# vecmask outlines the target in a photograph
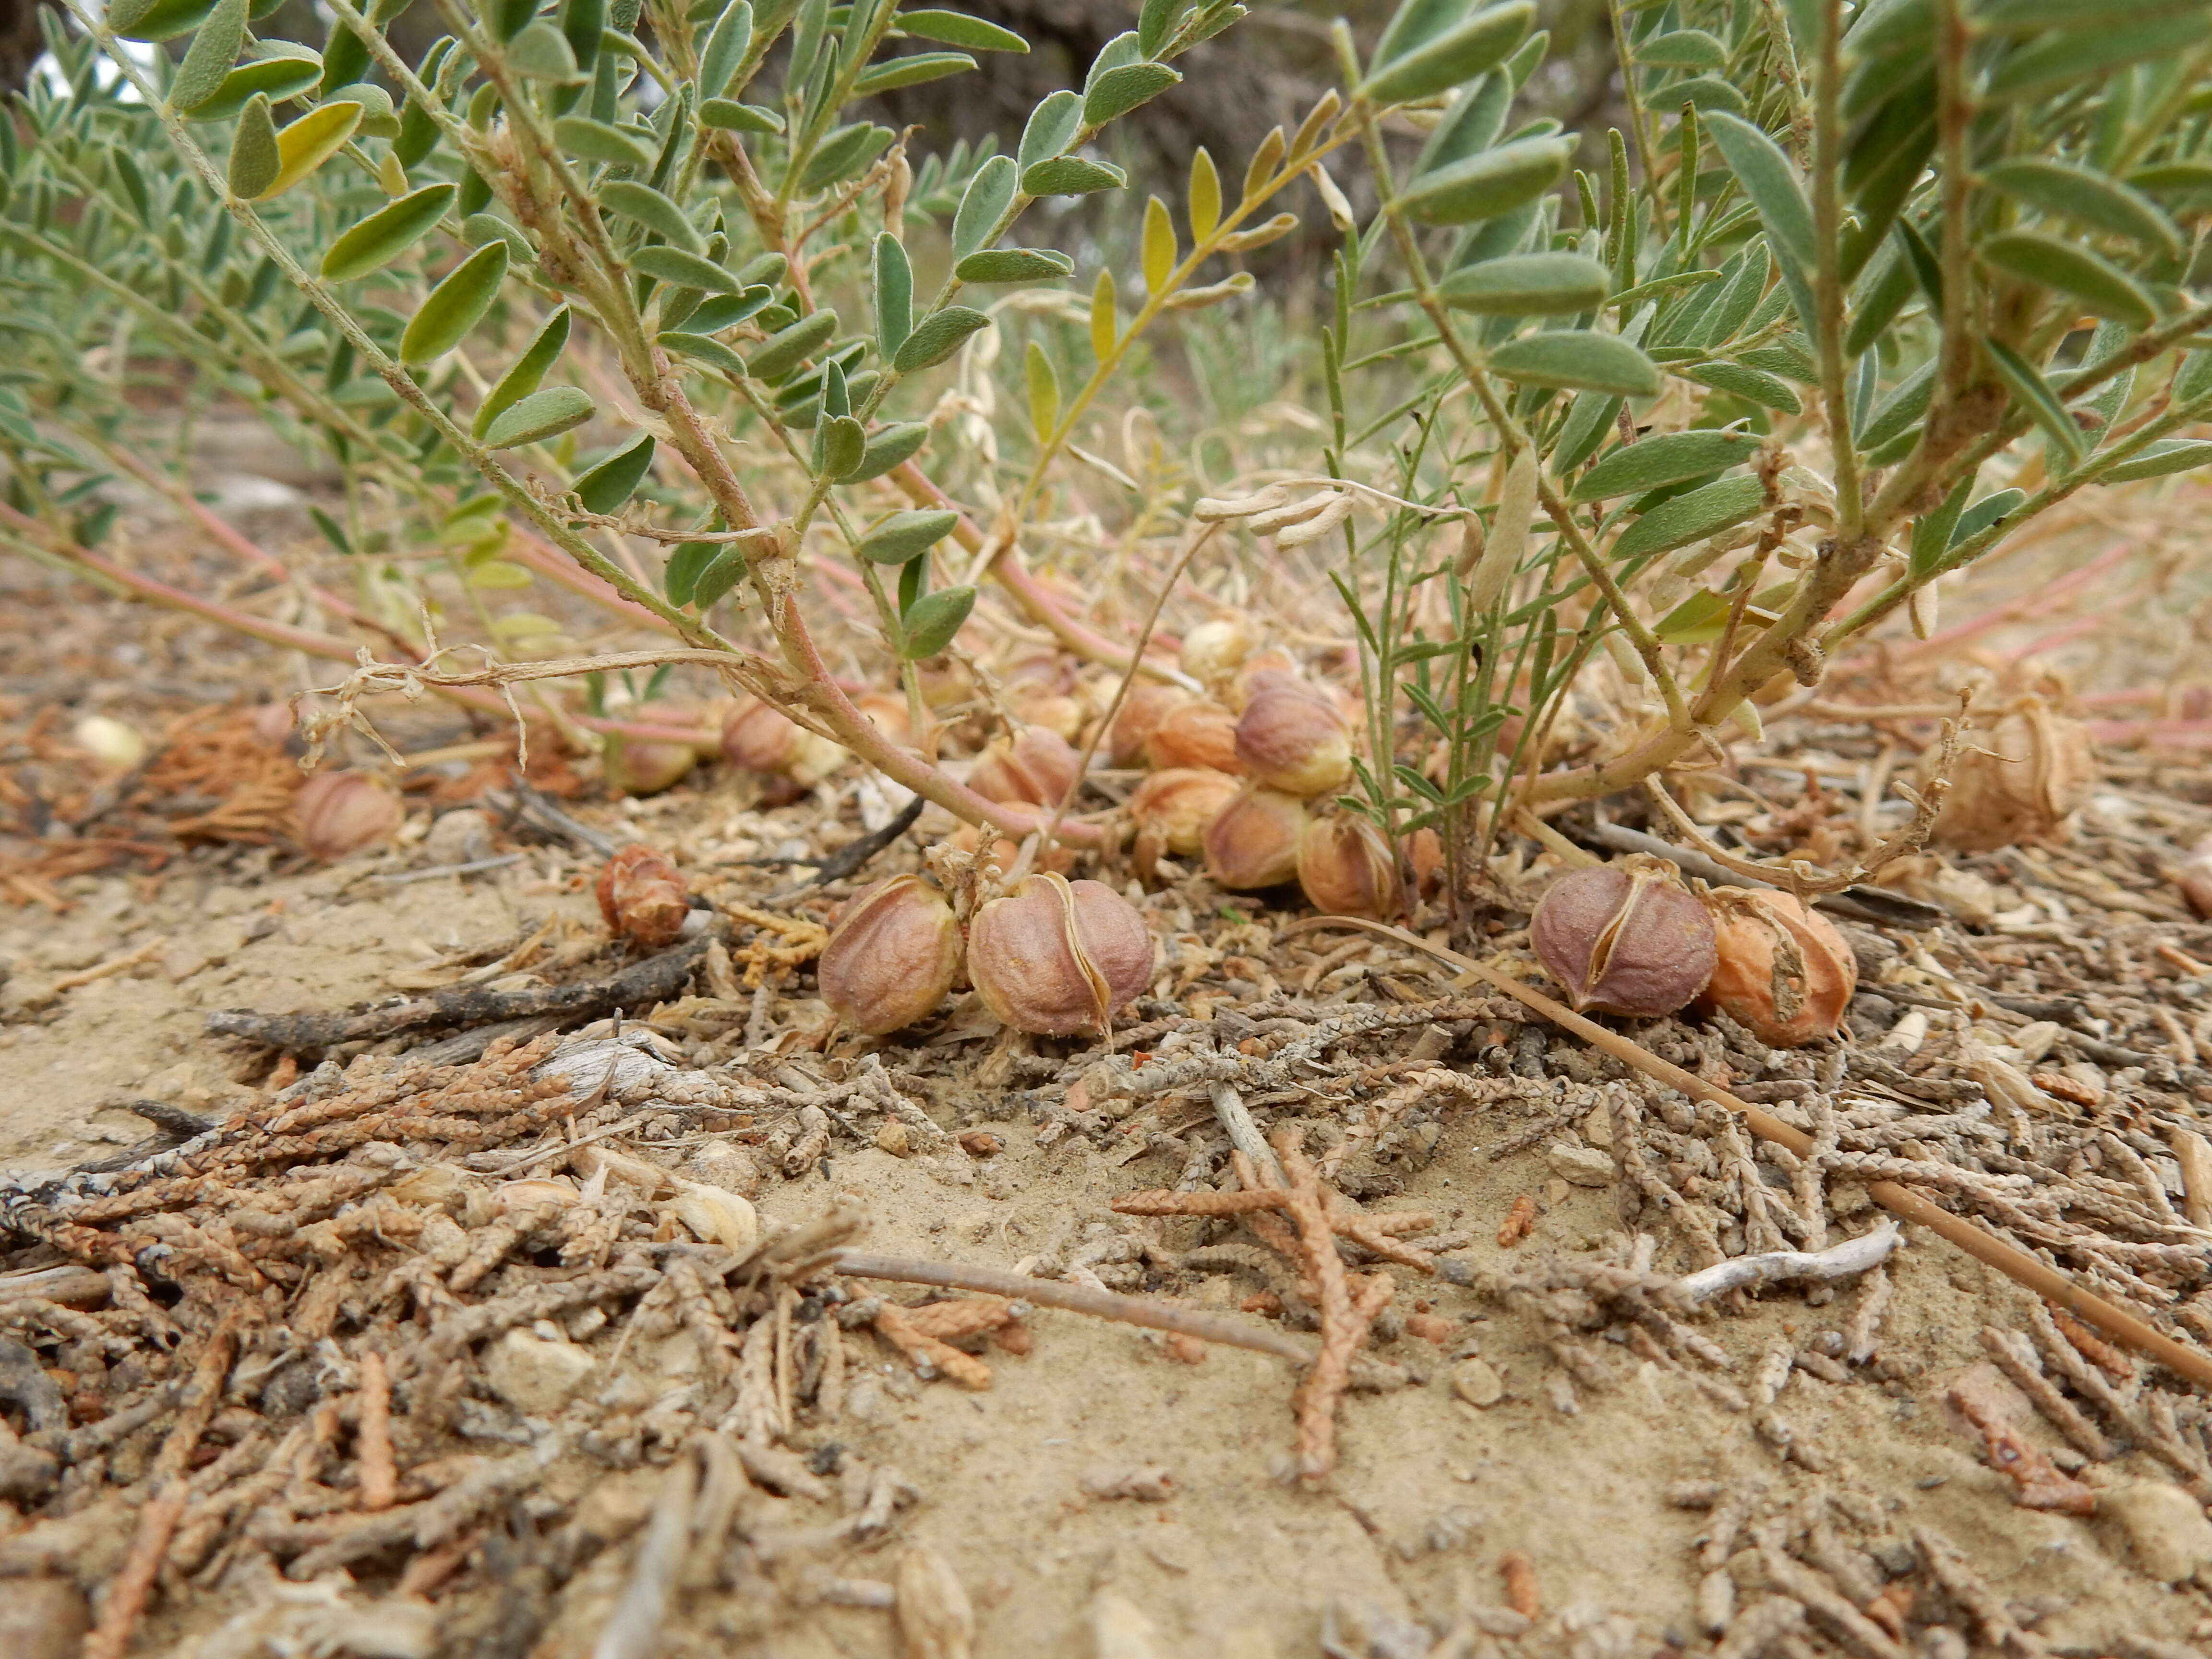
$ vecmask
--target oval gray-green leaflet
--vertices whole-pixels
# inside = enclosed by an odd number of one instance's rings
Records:
[[[678,286],[699,289],[710,293],[738,294],[743,287],[732,275],[707,258],[665,245],[652,245],[636,249],[628,258],[631,268],[657,280]]]
[[[516,401],[490,422],[483,440],[487,448],[499,450],[540,441],[571,429],[591,419],[596,411],[592,399],[580,388],[571,386],[557,386],[537,391]]]
[[[1715,75],[1698,75],[1669,85],[1665,89],[1665,95],[1674,106],[1687,101],[1701,113],[1716,111],[1741,117],[1748,115],[1749,106],[1741,92],[1727,81]]]
[[[708,249],[704,238],[672,199],[648,185],[629,180],[612,180],[599,185],[596,198],[602,208],[608,209],[659,234],[668,245],[688,253],[703,256]]]
[[[1756,477],[1725,478],[1664,501],[1633,522],[1613,544],[1610,555],[1618,560],[1670,551],[1741,524],[1759,512],[1765,500],[1765,487]]]
[[[670,552],[661,576],[663,590],[671,603],[680,607],[692,605],[698,579],[723,551],[732,550],[736,544],[710,541],[693,541],[678,544]],[[709,517],[706,528],[711,531],[721,531],[726,522],[718,512]]]
[[[196,123],[227,119],[239,113],[247,100],[258,92],[275,102],[284,101],[313,87],[323,76],[322,59],[309,49],[282,42],[270,42],[257,48],[265,55],[232,70],[215,93],[188,112]]]
[[[910,262],[902,243],[889,231],[879,233],[873,250],[873,302],[878,349],[886,360],[893,357],[911,331],[912,276]]]
[[[520,77],[562,86],[576,85],[584,80],[567,38],[549,20],[537,19],[508,41],[504,55],[509,72]]]
[[[912,458],[926,444],[931,429],[927,422],[906,422],[885,427],[869,436],[858,465],[842,480],[848,483],[858,483],[882,477]]]
[[[248,0],[220,0],[195,35],[171,85],[168,101],[173,110],[188,112],[216,94],[229,73],[245,39],[248,14]]]
[[[2183,245],[2179,229],[2154,204],[2139,191],[2093,170],[2044,156],[2000,161],[1983,170],[1981,176],[1985,185],[2014,200],[2098,230],[2109,231],[2178,253]]]
[[[754,378],[772,381],[789,374],[835,335],[838,323],[836,311],[825,309],[810,314],[774,335],[746,357],[746,372]]]
[[[566,116],[557,118],[553,125],[556,144],[565,154],[586,161],[651,169],[658,157],[645,137],[615,125],[585,117]]]
[[[477,325],[496,295],[508,269],[509,250],[504,240],[490,241],[481,246],[438,284],[409,322],[400,341],[399,354],[403,362],[417,366],[432,362],[453,349]]]
[[[957,513],[945,510],[908,510],[895,513],[866,532],[854,550],[862,557],[879,564],[903,564],[923,553],[951,532],[959,520]]]
[[[570,325],[570,312],[565,305],[556,310],[547,319],[524,353],[493,387],[472,418],[471,434],[481,441],[497,416],[537,389],[566,344]]]
[[[1976,251],[1984,263],[2002,271],[2066,295],[2093,313],[2141,329],[2155,322],[2155,311],[2148,296],[2121,270],[2089,250],[2046,233],[2016,231],[1990,235],[1979,243]]]
[[[1454,271],[1437,287],[1440,296],[1453,308],[1493,315],[1523,316],[1571,314],[1595,308],[1604,301],[1611,281],[1606,267],[1595,260],[1573,253],[1547,252],[1506,256]]]
[[[1000,221],[1014,197],[1017,186],[1017,168],[1012,158],[1000,155],[988,160],[972,177],[956,212],[951,234],[952,252],[956,263],[982,248],[998,230]]]
[[[244,200],[256,199],[274,183],[283,166],[268,97],[263,94],[255,94],[241,111],[227,163],[227,185],[233,196]]]
[[[2118,483],[2165,476],[2212,464],[2212,440],[2162,440],[2146,446],[2143,450],[2100,475],[2099,483]]]
[[[970,50],[999,51],[1026,55],[1030,50],[1029,43],[1017,33],[980,18],[954,11],[935,9],[902,11],[896,18],[896,28],[908,35]]]
[[[1073,269],[1073,259],[1056,251],[1018,248],[1015,249],[988,249],[968,255],[956,266],[955,276],[961,283],[982,284],[1052,280],[1069,275]]]
[[[1111,165],[1095,162],[1079,156],[1060,155],[1040,162],[1020,173],[1021,191],[1033,197],[1078,196],[1120,188],[1128,181],[1126,171]]]
[[[990,319],[984,313],[966,307],[947,306],[922,319],[898,349],[892,366],[900,374],[915,373],[945,361],[959,349],[971,334],[989,325]]]
[[[856,175],[874,161],[895,136],[889,129],[861,122],[833,131],[824,138],[800,176],[799,190],[810,195]]]
[[[1643,494],[1749,461],[1760,447],[1761,439],[1749,433],[1700,429],[1651,436],[1613,451],[1592,466],[1571,492],[1570,500],[1580,503]]]
[[[1494,217],[1540,196],[1565,175],[1576,142],[1566,137],[1542,137],[1514,141],[1426,173],[1413,182],[1400,198],[1403,209],[1424,222],[1442,225],[1464,224]]]
[[[1373,104],[1391,104],[1428,97],[1462,84],[1503,62],[1525,38],[1534,18],[1534,7],[1527,0],[1519,0],[1473,15],[1435,39],[1377,70],[1358,88],[1358,95]]]
[[[888,59],[872,67],[854,80],[854,95],[866,96],[928,82],[978,68],[975,59],[964,52],[949,52],[911,54]]]
[[[1064,152],[1082,128],[1082,100],[1080,94],[1066,88],[1048,94],[1035,106],[1025,124],[1018,148],[1018,164],[1025,174],[1030,168]]]
[[[728,88],[730,82],[749,51],[755,29],[751,6],[738,0],[724,9],[700,52],[697,91],[701,97],[720,100]]]
[[[1682,28],[1656,36],[1632,48],[1635,61],[1646,66],[1695,70],[1716,70],[1725,66],[1729,54],[1723,43],[1713,34],[1697,28]],[[1670,87],[1666,96],[1673,102],[1674,92]]]
[[[1617,336],[1577,330],[1542,332],[1505,342],[1490,352],[1488,366],[1497,375],[1522,385],[1598,392],[1626,397],[1653,396],[1662,389],[1658,368],[1639,349]]]
[[[1124,64],[1098,75],[1087,84],[1084,96],[1083,118],[1085,125],[1096,129],[1143,105],[1182,79],[1182,73],[1162,63],[1140,62]]]
[[[784,131],[784,121],[777,112],[732,100],[716,98],[704,100],[699,106],[698,118],[702,125],[717,130],[777,135]]]
[[[867,437],[859,421],[848,415],[828,417],[817,427],[816,441],[819,471],[828,478],[842,480],[848,477],[862,461]]]
[[[958,586],[923,595],[908,608],[902,620],[904,639],[902,654],[908,660],[921,660],[940,654],[952,641],[973,611],[977,592],[973,586]]]
[[[441,182],[412,191],[343,234],[323,257],[319,272],[327,282],[347,282],[367,276],[399,257],[435,227],[457,193],[457,185]]]
[[[739,544],[722,544],[714,557],[702,568],[696,580],[692,593],[692,604],[702,615],[712,610],[744,575],[748,567]]]
[[[731,375],[741,376],[748,373],[746,362],[733,349],[703,333],[671,329],[656,334],[654,341],[665,349]]]
[[[646,434],[633,443],[601,460],[577,478],[571,489],[586,512],[599,515],[612,514],[630,498],[648,471],[655,452],[655,440]]]
[[[1679,367],[1671,371],[1678,376],[1739,398],[1760,406],[1791,414],[1802,413],[1802,403],[1795,391],[1785,382],[1771,373],[1743,364],[1723,361]]]

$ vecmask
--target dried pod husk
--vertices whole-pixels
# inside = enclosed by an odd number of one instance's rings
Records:
[[[679,1178],[678,1196],[666,1206],[673,1217],[703,1243],[717,1243],[740,1254],[750,1251],[759,1238],[759,1224],[754,1206],[745,1197],[720,1187]]]
[[[1087,717],[1085,705],[1078,697],[1060,693],[1032,692],[1011,697],[1009,705],[1012,713],[1026,725],[1048,729],[1071,744],[1079,736]]]
[[[1042,872],[1025,877],[1012,893],[981,906],[970,923],[967,962],[969,978],[990,1012],[1006,1024],[1031,1034],[1064,1036],[1100,1031],[1150,983],[1153,941],[1142,915],[1115,891],[1102,884]]]
[[[1255,690],[1272,676],[1298,677],[1297,665],[1287,652],[1279,647],[1271,647],[1251,655],[1228,680],[1221,694],[1226,706],[1241,714],[1249,704]]]
[[[295,797],[294,811],[301,846],[313,858],[328,863],[392,838],[404,820],[404,809],[396,792],[378,777],[358,770],[318,772],[308,778]]]
[[[1537,906],[1529,927],[1530,945],[1549,975],[1565,988],[1574,1009],[1655,1018],[1682,1009],[1703,989],[1717,962],[1714,925],[1704,905],[1681,884],[1675,866],[1664,860],[1636,854],[1618,862],[1571,870],[1553,882]]]
[[[1258,636],[1249,618],[1238,612],[1195,625],[1184,635],[1178,659],[1182,672],[1211,689],[1224,684],[1254,652]]]
[[[1152,773],[1146,777],[1130,799],[1127,810],[1135,830],[1133,860],[1140,875],[1149,881],[1163,854],[1188,858],[1201,852],[1204,829],[1239,791],[1239,782],[1227,775],[1202,769],[1178,768]]]
[[[1308,815],[1303,799],[1255,785],[1248,785],[1206,826],[1201,842],[1206,872],[1219,886],[1237,890],[1255,890],[1288,883],[1297,875],[1298,841]]]
[[[1305,798],[1342,788],[1352,776],[1350,735],[1332,698],[1318,688],[1292,676],[1278,674],[1259,679],[1236,726],[1235,749],[1247,775],[1268,787]]]
[[[1346,813],[1333,811],[1308,817],[1297,842],[1296,874],[1309,902],[1324,912],[1382,919],[1395,915],[1401,906],[1401,890],[1388,843],[1372,823]]]
[[[721,751],[733,765],[763,775],[787,776],[803,787],[811,788],[832,772],[847,758],[842,747],[793,723],[767,702],[749,698],[727,716],[722,730]]]
[[[1146,744],[1146,754],[1153,769],[1199,768],[1239,775],[1246,770],[1237,750],[1237,717],[1219,703],[1208,701],[1193,701],[1168,710],[1154,726]]]
[[[2212,917],[2212,835],[2197,842],[2175,874],[2176,883],[2192,912],[2200,917]]]
[[[1933,829],[1936,842],[1960,851],[1985,851],[2051,836],[2087,798],[2097,778],[2094,745],[2085,724],[2054,710],[2039,700],[2029,700],[2022,708],[2001,718],[1990,730],[1967,732]],[[1922,756],[1923,782],[1933,776],[1941,749],[1933,745]]]
[[[1434,829],[1425,827],[1413,832],[1406,843],[1407,860],[1419,893],[1425,896],[1433,896],[1441,887],[1446,873],[1446,860],[1442,840]]]
[[[1795,1048],[1834,1036],[1857,985],[1856,954],[1831,922],[1793,895],[1772,890],[1718,888],[1704,899],[1715,927],[1716,964],[1700,1000],[1700,1007],[1717,1009],[1739,1022],[1771,1048]]]
[[[580,1195],[574,1182],[553,1178],[531,1178],[498,1183],[489,1194],[495,1213],[503,1215],[525,1212],[547,1202],[567,1207],[578,1204]]]
[[[617,733],[610,737],[604,755],[605,778],[611,793],[639,798],[660,793],[683,781],[696,764],[696,752],[691,745],[683,743],[637,738]]]
[[[78,720],[72,730],[72,739],[77,747],[103,766],[120,771],[137,766],[148,753],[148,743],[143,735],[125,722],[106,715],[89,714]]]
[[[866,693],[854,700],[854,708],[894,744],[902,747],[910,746],[913,741],[907,703],[905,698],[882,692]]]
[[[1138,768],[1147,764],[1147,745],[1155,729],[1170,711],[1191,701],[1189,695],[1177,687],[1152,682],[1142,682],[1132,686],[1110,727],[1105,746],[1109,764],[1117,769]]]
[[[617,849],[602,867],[594,887],[599,906],[611,933],[649,949],[662,948],[677,939],[689,911],[686,885],[679,871],[665,855],[644,845],[633,843]]]
[[[978,857],[977,863],[994,862],[1001,872],[1012,870],[1019,857],[1020,843],[1009,837],[994,835],[988,838],[974,825],[963,824],[945,839],[944,845]],[[1075,849],[1062,843],[1040,847],[1032,855],[1032,867],[1065,874],[1076,866],[1077,856]]]
[[[895,876],[868,889],[847,908],[817,963],[817,985],[823,1000],[840,1018],[867,1035],[880,1036],[909,1025],[934,1012],[953,985],[958,973],[962,943],[959,927],[945,895],[922,877],[910,873]]]
[[[1077,779],[1081,757],[1058,732],[1040,725],[1024,726],[1011,740],[995,739],[975,762],[968,779],[969,787],[988,801],[1049,806],[1057,805]]]

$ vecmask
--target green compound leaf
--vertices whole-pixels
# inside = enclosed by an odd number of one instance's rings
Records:
[[[655,336],[656,343],[665,349],[732,375],[742,376],[746,371],[746,362],[733,349],[704,333],[682,331],[665,331]]]
[[[873,303],[878,351],[885,361],[892,360],[911,331],[912,295],[912,273],[909,258],[899,240],[888,231],[878,234],[874,250],[873,275]]]
[[[613,514],[630,498],[649,470],[655,451],[655,439],[646,434],[632,444],[603,459],[576,479],[572,488],[586,512],[602,515]]]
[[[505,240],[494,240],[481,246],[435,287],[408,325],[400,340],[399,356],[409,365],[428,364],[453,349],[477,325],[497,294],[508,268],[509,249]]]
[[[956,212],[951,234],[952,254],[956,263],[979,251],[994,237],[1016,192],[1018,170],[1013,159],[1000,155],[986,161],[972,177]]]
[[[1747,461],[1758,452],[1762,440],[1752,434],[1715,430],[1692,430],[1648,437],[1611,452],[1590,469],[1574,487],[1569,499],[1579,503],[1635,495],[1707,475]]]
[[[700,98],[720,101],[750,49],[754,33],[754,17],[747,0],[737,0],[720,15],[701,52],[697,87]]]
[[[1985,338],[1981,343],[1985,355],[2015,401],[2069,460],[2081,456],[2083,434],[2057,396],[2032,364],[2000,342]]]
[[[1765,487],[1756,477],[1723,479],[1661,503],[1632,523],[1614,543],[1610,554],[1618,560],[1667,552],[1736,526],[1759,512],[1765,500]]]
[[[457,185],[441,183],[427,186],[402,198],[343,234],[325,253],[320,264],[320,273],[326,281],[339,283],[356,280],[385,266],[405,252],[437,225],[457,194]]]
[[[826,477],[842,480],[849,477],[860,465],[865,455],[866,435],[859,421],[848,415],[826,416],[817,429],[817,470]]]
[[[1504,343],[1490,352],[1489,367],[1497,375],[1522,385],[1596,392],[1626,397],[1655,396],[1662,387],[1658,368],[1639,349],[1620,337],[1586,331],[1559,331],[1535,334]]]
[[[542,389],[518,400],[490,422],[483,440],[488,448],[500,450],[541,441],[581,425],[597,413],[593,400],[581,388],[571,386],[559,386]]]
[[[901,374],[912,374],[942,362],[957,352],[972,333],[989,325],[989,317],[968,307],[948,306],[923,319],[894,356],[893,368]]]
[[[876,563],[902,565],[927,551],[933,545],[952,532],[958,520],[958,514],[945,510],[911,510],[895,513],[869,530],[854,550],[860,556]]]
[[[1081,130],[1083,101],[1080,94],[1064,88],[1052,93],[1035,106],[1026,123],[1018,151],[1018,165],[1024,174],[1036,165],[1062,154]]]
[[[2000,162],[1983,170],[1981,177],[1987,186],[2041,211],[2069,218],[2092,229],[2112,232],[2177,253],[2183,248],[2180,233],[2162,211],[2139,191],[2091,169],[2049,158],[2023,158]]]
[[[289,43],[270,43],[276,49],[265,57],[232,70],[214,94],[187,112],[196,123],[227,119],[240,113],[249,99],[258,92],[273,103],[283,102],[313,87],[323,77],[322,60],[306,48],[291,46]]]
[[[1728,112],[1706,112],[1705,123],[1737,180],[1757,210],[1784,282],[1808,331],[1817,325],[1811,292],[1815,260],[1812,210],[1796,168],[1778,146],[1759,128]]]

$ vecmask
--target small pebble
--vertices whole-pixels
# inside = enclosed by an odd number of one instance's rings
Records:
[[[1498,1403],[1505,1395],[1504,1382],[1497,1370],[1486,1361],[1478,1357],[1462,1360],[1452,1366],[1449,1374],[1450,1386],[1456,1397],[1480,1409],[1486,1409]]]

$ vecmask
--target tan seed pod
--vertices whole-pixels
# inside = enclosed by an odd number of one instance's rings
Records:
[[[940,890],[920,876],[907,872],[873,885],[856,899],[843,915],[817,962],[817,984],[823,1000],[839,1017],[867,1035],[883,1036],[926,1018],[939,1006],[958,975],[962,935],[950,903]]]
[[[2212,835],[2197,842],[2186,860],[2176,872],[2175,880],[2190,908],[2198,917],[2212,917]]]
[[[1155,726],[1146,747],[1153,769],[1200,768],[1237,775],[1246,770],[1236,748],[1237,718],[1218,702],[1194,701],[1169,710]]]
[[[1136,831],[1134,857],[1139,873],[1148,878],[1163,853],[1185,858],[1200,853],[1205,828],[1237,793],[1240,787],[1236,779],[1208,769],[1177,768],[1149,774],[1130,799],[1127,810]]]
[[[1235,731],[1235,750],[1246,774],[1266,787],[1304,798],[1330,793],[1345,786],[1352,775],[1350,736],[1333,700],[1317,687],[1290,675],[1273,675],[1255,684]]]
[[[1012,893],[981,906],[969,924],[968,975],[986,1006],[997,1018],[1018,1030],[1036,1034],[1061,1036],[1103,1031],[1115,1012],[1133,1001],[1151,981],[1152,939],[1142,915],[1116,892],[1102,884],[1042,872],[1025,877]]]
[[[972,1605],[955,1571],[940,1554],[923,1545],[907,1549],[899,1558],[894,1577],[894,1609],[904,1659],[970,1659],[975,1627]]]
[[[639,738],[617,734],[609,739],[604,755],[605,778],[609,789],[617,794],[638,798],[659,793],[684,780],[697,763],[696,750],[689,744]]]
[[[675,941],[689,913],[687,888],[680,872],[665,854],[635,842],[617,849],[603,866],[594,888],[602,916],[612,933],[651,949],[661,948]]]
[[[1077,778],[1081,757],[1058,732],[1039,724],[1024,726],[1011,740],[995,739],[977,760],[968,778],[969,787],[988,801],[1056,806]]]
[[[1209,688],[1226,681],[1257,647],[1257,635],[1249,618],[1239,612],[1195,625],[1183,637],[1178,660],[1182,672]]]
[[[2030,699],[2019,709],[2001,718],[1989,732],[1968,732],[1934,826],[1934,837],[1942,845],[1963,851],[1985,851],[2051,836],[2086,799],[2098,776],[2094,746],[2085,723],[2057,712],[2039,699]],[[1922,781],[1932,778],[1941,750],[1933,745],[1923,756]]]
[[[1790,894],[1771,890],[1718,888],[1704,899],[1714,924],[1716,962],[1699,1004],[1729,1015],[1771,1048],[1796,1048],[1834,1036],[1856,987],[1856,960],[1850,946],[1827,919]]]
[[[913,740],[905,698],[882,692],[871,692],[854,698],[854,707],[894,744],[902,747],[911,745]]]
[[[746,699],[727,715],[722,730],[721,751],[726,759],[739,768],[763,775],[787,776],[805,788],[811,788],[837,769],[848,756],[842,746],[794,724],[773,706],[757,699]]]
[[[1698,994],[1711,975],[1717,960],[1713,924],[1703,904],[1683,886],[1672,863],[1646,855],[1633,855],[1619,862],[1577,868],[1561,876],[1547,889],[1533,915],[1528,933],[1534,954],[1578,1012],[1601,1012],[1636,1018],[1654,1018],[1677,1012]]]
[[[1307,817],[1305,804],[1298,798],[1249,784],[1206,825],[1201,841],[1206,873],[1219,885],[1235,890],[1255,890],[1290,882],[1297,874],[1298,841]]]
[[[295,799],[294,810],[301,846],[313,858],[327,863],[390,840],[404,823],[404,810],[396,792],[375,776],[356,770],[319,772],[307,778]]]
[[[1138,768],[1148,764],[1147,745],[1154,730],[1170,711],[1192,700],[1188,693],[1177,687],[1153,682],[1142,682],[1132,686],[1109,729],[1105,748],[1109,764],[1115,769]]]
[[[1297,876],[1303,892],[1316,908],[1328,913],[1387,920],[1401,908],[1401,890],[1388,843],[1371,823],[1345,812],[1333,811],[1310,817],[1300,830],[1297,852]]]

